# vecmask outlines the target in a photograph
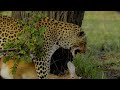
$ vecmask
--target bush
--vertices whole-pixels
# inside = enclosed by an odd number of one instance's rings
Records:
[[[37,59],[41,58],[43,56],[44,52],[43,53],[42,48],[44,44],[44,40],[43,33],[45,32],[46,28],[44,27],[39,28],[39,30],[36,30],[35,25],[35,23],[39,21],[39,20],[44,17],[41,15],[36,14],[32,14],[31,17],[30,17],[28,22],[25,22],[25,20],[19,22],[21,23],[18,24],[22,25],[20,24],[24,25],[23,28],[24,31],[20,32],[18,35],[18,39],[11,41],[9,40],[5,43],[4,48],[4,49],[8,50],[11,49],[15,49],[12,51],[7,53],[7,56],[5,56],[4,61],[5,63],[11,59],[14,60],[14,65],[12,69],[13,76],[15,73],[18,65],[21,60],[27,62],[32,62],[32,59],[35,57]]]

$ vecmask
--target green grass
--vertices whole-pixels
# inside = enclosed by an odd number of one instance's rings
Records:
[[[74,60],[75,62],[75,60],[80,64],[75,65],[77,66],[77,73],[83,77],[88,78],[96,79],[96,78],[100,79],[104,78],[108,78],[110,77],[105,77],[108,75],[104,73],[111,71],[109,70],[113,70],[113,67],[118,67],[117,68],[117,70],[120,70],[120,51],[120,13],[113,11],[86,11],[85,14],[82,26],[83,30],[86,32],[87,40],[87,50],[86,54],[90,54],[92,51],[92,54],[87,57],[85,56],[87,55],[83,55],[84,58],[80,58],[80,57]],[[98,72],[98,68],[96,67],[93,69],[89,69],[92,67],[97,66],[95,65],[101,66],[100,72],[99,70]],[[101,57],[103,56],[106,58],[102,60],[99,58]],[[96,63],[92,63],[93,61],[98,62]],[[82,62],[86,60],[87,62]],[[112,64],[111,66],[111,63],[114,63],[114,65]],[[114,68],[115,71],[116,68]],[[87,71],[84,70],[87,69]],[[90,62],[89,64],[87,63]],[[101,72],[103,73],[98,73]],[[119,75],[120,77],[120,72]],[[103,49],[105,50],[102,50]]]
[[[12,12],[10,11],[0,11],[0,15],[4,15],[11,16]]]
[[[104,72],[101,67],[100,69],[99,66],[100,64],[97,62],[95,60],[93,55],[90,55],[93,53],[88,53],[85,55],[79,55],[79,54],[74,58],[73,63],[75,64],[77,73],[75,73],[79,76],[82,76],[83,79],[106,79],[106,75],[105,77]]]

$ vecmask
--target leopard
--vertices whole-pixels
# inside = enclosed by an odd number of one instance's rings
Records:
[[[47,79],[50,72],[50,66],[51,58],[55,51],[60,48],[69,49],[74,57],[77,53],[85,53],[86,49],[87,40],[85,32],[82,30],[80,26],[75,24],[61,21],[56,20],[49,17],[45,17],[36,22],[35,27],[38,31],[40,27],[46,27],[46,31],[44,33],[44,42],[43,51],[45,52],[43,56],[39,59],[37,59],[33,60],[35,67],[37,75],[39,79]],[[17,39],[17,37],[20,32],[24,31],[23,25],[21,24],[18,25],[19,21],[19,19],[15,19],[14,17],[6,16],[0,16],[0,49],[4,49],[4,43],[8,40],[13,40]]]

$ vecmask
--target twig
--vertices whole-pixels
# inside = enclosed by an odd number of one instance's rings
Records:
[[[12,49],[8,49],[0,50],[0,53],[9,52],[18,50],[15,48],[10,48]]]
[[[10,48],[12,49],[8,49],[0,50],[0,53],[2,53],[2,55],[0,55],[0,59],[1,58],[5,56],[9,55],[9,52],[13,51],[17,51],[17,49],[15,48]],[[31,51],[30,53],[30,56],[32,60],[36,58],[34,55],[34,53],[33,55]],[[18,52],[15,54],[20,55],[25,55]]]
[[[1,58],[4,56],[8,55],[8,52],[14,51],[18,50],[15,48],[10,48],[12,49],[8,49],[0,50],[0,54],[1,52],[2,54],[0,57]]]

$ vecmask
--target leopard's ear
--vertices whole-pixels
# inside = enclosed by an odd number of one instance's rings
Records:
[[[78,34],[79,38],[80,37],[85,35],[84,31],[80,31]]]

